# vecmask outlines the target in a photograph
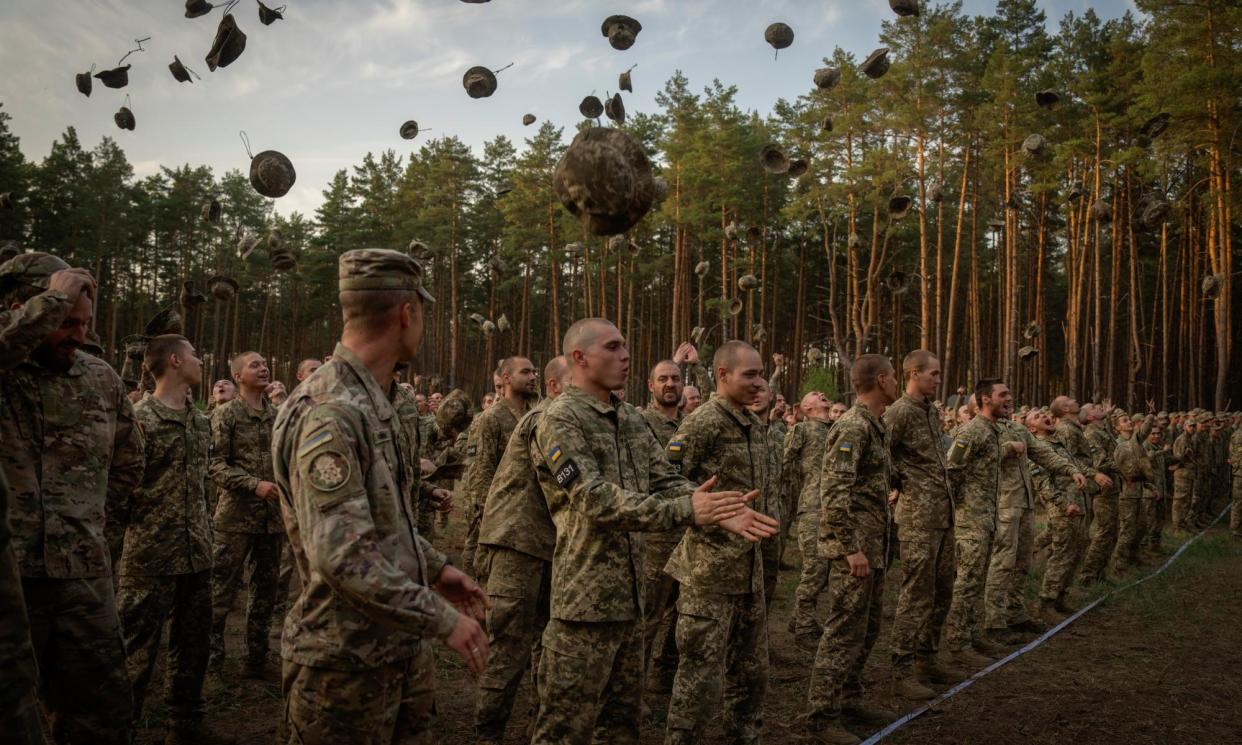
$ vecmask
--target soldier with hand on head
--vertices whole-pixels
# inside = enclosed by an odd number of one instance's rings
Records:
[[[345,252],[339,259],[339,284],[344,330],[330,361],[296,390],[277,416],[272,453],[283,515],[302,589],[286,618],[282,642],[284,713],[279,742],[306,744],[358,742],[426,742],[432,739],[435,687],[433,640],[443,640],[477,675],[485,669],[489,643],[479,624],[489,601],[479,587],[418,534],[410,497],[418,472],[405,428],[392,405],[394,369],[415,357],[423,336],[425,301],[432,301],[421,282],[422,269],[413,258],[392,250],[362,249]]]
[[[805,418],[793,427],[784,445],[782,471],[783,492],[796,499],[794,526],[801,558],[801,571],[795,593],[795,603],[789,626],[798,646],[802,651],[814,653],[823,628],[816,614],[818,598],[827,587],[828,565],[818,554],[818,536],[820,516],[820,481],[824,451],[831,426],[828,419],[830,404],[823,392],[811,391],[804,395],[799,407]]]
[[[1030,471],[1037,501],[1044,506],[1048,522],[1045,532],[1048,536],[1049,553],[1039,594],[1039,616],[1047,623],[1056,623],[1073,611],[1066,603],[1066,593],[1080,562],[1087,543],[1087,528],[1089,520],[1085,495],[1063,471],[1046,469],[1036,464]],[[1052,413],[1034,409],[1026,416],[1024,424],[1030,432],[1082,472],[1084,468],[1072,455],[1062,439]]]
[[[1128,416],[1123,414],[1117,421],[1118,435],[1114,461],[1122,480],[1118,503],[1118,538],[1110,562],[1109,571],[1115,577],[1119,577],[1131,566],[1138,562],[1139,543],[1144,531],[1144,515],[1152,510],[1144,507],[1144,503],[1150,503],[1157,496],[1154,487],[1155,473],[1147,453],[1140,442],[1135,422]]]

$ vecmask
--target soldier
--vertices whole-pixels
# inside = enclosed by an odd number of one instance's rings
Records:
[[[830,405],[829,412],[829,423],[834,424],[845,414],[849,407],[844,402],[834,402]]]
[[[435,413],[418,417],[419,458],[427,460],[433,468],[428,479],[423,482],[418,511],[419,533],[430,541],[433,535],[435,514],[439,513],[444,526],[446,516],[454,509],[453,485],[465,468],[464,432],[473,424],[473,414],[470,399],[462,389],[454,389],[443,400]]]
[[[295,377],[299,384],[305,380],[323,365],[322,360],[315,358],[307,358],[300,361],[296,370]]]
[[[6,480],[0,476],[0,670],[4,671],[4,682],[0,684],[0,732],[5,733],[3,739],[16,745],[43,745],[44,740],[35,687],[37,671],[19,570],[12,549],[8,512],[9,492]],[[59,327],[70,309],[83,293],[93,297],[96,290],[94,279],[83,269],[63,269],[53,272],[47,279],[47,289],[31,297],[17,308],[0,310],[0,370],[8,371],[24,360],[45,337]],[[23,261],[9,266],[0,266],[0,296],[9,300],[8,278],[12,269],[19,269]]]
[[[712,384],[707,372],[700,361],[698,351],[695,345],[689,342],[683,342],[676,350],[672,359],[674,363],[683,369],[683,378],[687,383],[687,387],[693,387],[696,398],[690,410],[683,412],[687,415],[701,404],[701,392],[709,390]]]
[[[1170,469],[1173,473],[1173,500],[1171,508],[1171,521],[1175,530],[1189,532],[1192,515],[1193,494],[1196,477],[1195,436],[1197,425],[1192,416],[1186,416],[1182,423],[1182,431],[1173,443]]]
[[[669,530],[679,526],[717,524],[754,542],[776,533],[776,522],[745,507],[748,496],[735,491],[711,492],[715,477],[696,488],[673,470],[645,422],[633,407],[620,402],[609,392],[625,384],[630,356],[623,335],[606,319],[584,319],[573,324],[566,333],[562,348],[571,369],[571,384],[541,415],[531,442],[531,456],[556,529],[549,622],[543,636],[543,653],[539,670],[541,702],[531,745],[585,745],[588,741],[637,744],[642,675],[641,590],[642,537],[638,531]]]
[[[793,509],[791,500],[795,497],[783,491],[781,472],[783,447],[786,433],[783,420],[774,417],[777,401],[768,382],[763,380],[757,397],[747,408],[759,418],[761,438],[764,444],[763,455],[766,463],[765,468],[771,486],[764,495],[764,512],[780,522],[781,529],[777,536],[762,543],[761,548],[764,572],[764,605],[769,611],[775,597],[784,545],[789,534]],[[769,650],[769,656],[773,659],[779,658],[777,650]]]
[[[1045,532],[1049,538],[1049,554],[1039,595],[1039,617],[1047,623],[1058,622],[1073,610],[1064,602],[1070,581],[1076,571],[1086,544],[1087,515],[1084,494],[1063,471],[1045,468],[1034,463],[1031,472],[1032,481],[1038,501],[1045,507],[1048,523]],[[1076,461],[1060,438],[1051,414],[1036,410],[1028,414],[1024,423],[1028,430],[1065,460],[1081,470],[1080,464]]]
[[[1154,481],[1155,499],[1144,502],[1144,508],[1150,511],[1144,515],[1145,533],[1140,539],[1140,545],[1154,555],[1158,554],[1162,551],[1163,531],[1168,521],[1171,498],[1169,483],[1170,472],[1169,467],[1171,452],[1169,447],[1165,442],[1165,424],[1159,423],[1152,429],[1143,445],[1152,466]]]
[[[104,361],[79,351],[93,315],[93,294],[79,278],[71,304],[58,326],[42,337],[26,359],[0,379],[0,441],[4,442],[3,475],[7,481],[13,550],[21,578],[33,648],[39,664],[40,698],[52,721],[52,737],[57,742],[128,743],[131,738],[132,700],[115,600],[109,542],[123,531],[129,517],[128,497],[141,479],[143,468],[142,442],[122,380]],[[6,308],[27,302],[49,289],[49,276],[69,266],[50,254],[35,252],[14,257],[0,268],[0,292]],[[3,688],[8,689],[10,670],[5,667]],[[23,678],[19,669],[12,677],[17,684]],[[71,288],[58,280],[60,293]]]
[[[1204,412],[1197,427],[1195,453],[1196,459],[1194,488],[1192,502],[1192,522],[1196,528],[1203,529],[1209,526],[1213,520],[1211,510],[1214,485],[1216,446],[1217,437],[1214,430],[1212,416]]]
[[[470,461],[463,478],[462,495],[470,516],[466,542],[462,556],[464,566],[469,570],[478,571],[474,562],[478,530],[491,482],[509,439],[518,421],[528,410],[538,395],[538,375],[531,360],[522,357],[509,357],[502,361],[498,370],[501,382],[501,394],[496,402],[478,418],[474,433],[474,440],[469,446]]]
[[[882,614],[885,571],[888,559],[888,497],[892,475],[888,434],[882,418],[887,407],[895,401],[899,390],[892,362],[882,355],[864,354],[855,360],[849,373],[858,400],[834,425],[826,443],[821,478],[820,555],[830,562],[829,612],[815,657],[809,686],[807,728],[812,737],[822,742],[848,745],[860,741],[842,725],[842,716],[865,724],[883,723],[895,718],[894,713],[869,707],[863,703],[861,673],[878,636]]]
[[[1232,471],[1232,497],[1230,519],[1230,527],[1231,535],[1236,539],[1242,539],[1242,422],[1235,415],[1234,429],[1229,442],[1229,461]]]
[[[301,744],[431,742],[435,683],[431,639],[443,640],[477,674],[483,671],[489,646],[478,621],[488,603],[485,593],[418,534],[408,495],[417,491],[418,467],[409,460],[410,445],[391,403],[393,370],[416,355],[422,338],[425,301],[432,300],[421,284],[422,269],[413,258],[392,250],[364,249],[345,252],[339,259],[340,297],[344,328],[331,360],[296,390],[277,417],[272,454],[284,518],[302,588],[285,621],[282,643],[284,715],[279,742]]]
[[[1093,496],[1091,512],[1094,522],[1089,543],[1081,571],[1083,582],[1098,581],[1102,578],[1105,566],[1115,547],[1118,527],[1117,522],[1118,495],[1116,485],[1118,478],[1114,457],[1117,442],[1107,427],[1107,416],[1102,407],[1094,404],[1085,404],[1079,412],[1079,421],[1084,425],[1083,434],[1093,453],[1093,469],[1109,478],[1110,486],[1104,486]]]
[[[644,663],[646,667],[645,685],[647,690],[656,693],[671,693],[678,662],[675,631],[677,615],[678,582],[663,570],[672,552],[684,534],[684,529],[676,528],[670,531],[652,532],[645,535],[644,618]],[[682,401],[684,386],[679,366],[671,360],[664,360],[653,366],[647,381],[652,398],[642,414],[661,448],[667,448],[683,418],[678,406]],[[683,354],[688,342],[679,349]]]
[[[568,385],[569,367],[560,355],[545,365],[544,374],[546,398],[518,422],[496,470],[480,523],[478,561],[486,571],[488,593],[493,605],[488,615],[490,650],[485,673],[480,677],[473,732],[477,743],[502,743],[522,676],[527,667],[537,674],[541,655],[540,638],[548,622],[553,550],[555,546],[555,530],[530,457],[530,441],[541,413]]]
[[[811,391],[799,403],[805,419],[795,425],[786,441],[783,454],[782,476],[784,493],[796,496],[796,534],[802,563],[790,625],[799,649],[813,653],[824,627],[815,615],[818,598],[827,587],[828,565],[818,554],[818,537],[820,510],[820,481],[824,449],[831,426],[829,419],[830,404],[823,392]]]
[[[761,546],[710,527],[687,530],[664,568],[680,585],[676,634],[679,657],[668,714],[665,743],[675,745],[702,741],[705,728],[724,694],[723,725],[727,742],[758,742],[761,738],[763,705],[767,684],[767,644],[765,598],[765,559]],[[744,341],[729,341],[718,347],[713,360],[717,393],[683,421],[667,447],[668,460],[678,472],[695,484],[716,476],[720,488],[762,495],[754,508],[779,519],[776,474],[772,473],[767,434],[761,419],[749,408],[766,390],[760,353]]]
[[[966,675],[937,663],[940,634],[951,603],[955,568],[953,535],[954,507],[947,474],[940,419],[932,401],[941,383],[940,361],[927,350],[916,350],[907,354],[903,362],[906,385],[904,394],[883,413],[890,436],[893,469],[898,493],[895,514],[903,573],[894,619],[892,681],[894,695],[913,700],[928,700],[935,694],[924,682],[935,684],[960,682]]]
[[[1137,562],[1137,552],[1144,529],[1143,515],[1150,510],[1144,507],[1144,503],[1152,502],[1156,496],[1152,483],[1156,477],[1151,462],[1139,439],[1134,422],[1130,417],[1122,415],[1117,422],[1119,432],[1117,448],[1114,453],[1114,461],[1122,480],[1118,506],[1118,538],[1110,563],[1110,572],[1116,577],[1123,575],[1127,568]]]
[[[144,365],[154,378],[156,387],[135,406],[135,420],[144,434],[146,468],[142,481],[131,498],[131,521],[126,530],[119,567],[118,607],[128,655],[127,668],[133,685],[135,721],[140,720],[147,688],[159,654],[165,621],[170,623],[165,672],[165,698],[171,721],[165,743],[199,743],[210,738],[202,729],[204,706],[202,689],[208,662],[211,608],[211,530],[207,499],[207,474],[211,432],[207,417],[189,404],[192,386],[201,380],[202,363],[186,337],[168,334],[155,337],[147,344]]]
[[[225,379],[220,379],[214,383],[210,395],[207,409],[209,413],[218,407],[236,398],[237,392],[236,386],[233,381]]]

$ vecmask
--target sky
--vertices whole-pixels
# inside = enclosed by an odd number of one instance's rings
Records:
[[[583,95],[615,92],[618,74],[633,64],[634,94],[624,94],[627,112],[656,110],[655,96],[675,71],[681,69],[696,92],[716,79],[738,87],[738,105],[766,114],[779,98],[793,99],[810,89],[812,73],[837,45],[861,58],[877,47],[881,21],[893,17],[886,0],[495,0],[477,5],[454,0],[289,0],[284,20],[261,26],[255,0],[241,0],[232,12],[247,38],[246,50],[232,65],[209,72],[204,61],[222,12],[186,20],[181,0],[0,0],[0,97],[27,159],[41,161],[68,125],[75,127],[85,147],[92,148],[106,135],[119,141],[139,178],[158,172],[160,165],[206,164],[219,175],[232,168],[248,172],[249,159],[238,133],[245,130],[255,153],[269,148],[284,152],[296,166],[298,183],[276,205],[278,212],[313,214],[332,175],[360,162],[366,153],[394,149],[399,155],[416,151],[423,138],[455,135],[479,152],[484,142],[502,133],[519,145],[540,126],[522,127],[526,112],[573,131]],[[109,90],[96,81],[88,99],[74,89],[73,73],[113,67],[138,37],[149,37],[144,52],[130,55],[129,87]],[[1092,8],[1106,20],[1133,9],[1132,0],[1039,0],[1053,30],[1064,13]],[[603,19],[615,12],[633,16],[644,25],[632,49],[614,51],[600,31]],[[475,64],[497,69],[512,62],[491,98],[470,99],[462,87],[462,74]],[[775,57],[763,38],[763,30],[775,20],[790,24],[796,33],[794,44]],[[117,129],[112,118],[128,93],[138,126],[133,132]],[[192,83],[176,83],[167,68],[175,55],[203,78]],[[409,143],[398,136],[400,125],[411,118],[430,131]],[[995,0],[963,0],[966,13],[992,12]]]

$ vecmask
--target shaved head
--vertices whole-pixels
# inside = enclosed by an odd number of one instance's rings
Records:
[[[606,333],[616,330],[614,324],[606,319],[600,318],[586,318],[573,323],[566,332],[563,339],[562,354],[567,358],[572,358],[574,351],[584,352]]]
[[[720,370],[731,371],[743,363],[751,361],[750,354],[758,354],[754,347],[744,341],[733,340],[724,343],[716,350],[713,360],[713,366],[719,376]]]
[[[545,366],[543,373],[545,381],[552,380],[558,381],[562,386],[568,381],[570,370],[568,363],[563,355],[558,355],[550,360]]]

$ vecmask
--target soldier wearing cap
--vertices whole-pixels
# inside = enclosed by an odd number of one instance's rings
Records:
[[[344,252],[339,261],[339,286],[344,328],[330,361],[297,388],[277,416],[272,453],[284,520],[302,588],[286,617],[282,641],[284,712],[280,743],[430,742],[435,688],[432,640],[444,641],[477,674],[484,669],[489,643],[479,624],[488,601],[479,586],[418,534],[410,495],[419,477],[418,464],[411,461],[407,427],[402,427],[392,403],[394,369],[415,356],[423,335],[424,303],[433,300],[422,285],[420,264],[407,255],[391,250],[363,249]]]
[[[112,580],[112,562],[108,539],[120,534],[128,519],[128,498],[144,472],[142,443],[122,381],[105,362],[80,351],[93,315],[93,280],[77,272],[73,283],[65,283],[67,264],[48,253],[27,253],[0,265],[0,294],[13,312],[5,324],[4,364],[18,363],[0,382],[0,437],[5,445],[1,463],[11,502],[12,543],[29,619],[30,635],[40,670],[40,698],[53,720],[52,736],[59,742],[128,743],[131,737],[132,700]],[[0,653],[4,658],[0,733],[22,732],[22,723],[10,730],[10,690],[18,690],[29,678],[30,667],[9,651],[25,646],[21,624],[7,618],[0,630]],[[21,608],[20,600],[5,600],[0,606],[6,615]],[[19,361],[22,350],[29,350],[29,359]]]

